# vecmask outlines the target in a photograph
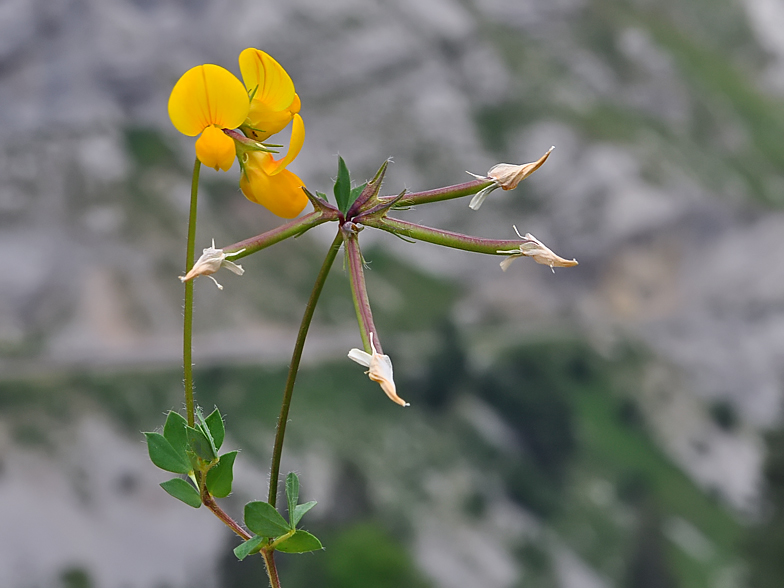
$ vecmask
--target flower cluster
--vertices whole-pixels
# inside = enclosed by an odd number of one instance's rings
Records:
[[[354,188],[345,162],[339,157],[337,178],[334,187],[335,204],[330,203],[326,194],[309,192],[298,176],[286,169],[299,153],[305,138],[304,123],[299,114],[301,104],[291,78],[279,63],[262,51],[248,47],[238,56],[242,82],[224,68],[211,64],[199,65],[186,72],[175,85],[169,101],[169,114],[174,126],[185,135],[198,136],[195,147],[197,157],[204,165],[228,171],[237,157],[242,171],[239,186],[246,197],[284,218],[297,218],[310,200],[314,211],[261,235],[221,249],[212,244],[181,279],[186,283],[199,276],[210,276],[223,267],[241,276],[244,270],[228,258],[238,259],[329,221],[338,222],[339,230],[324,266],[328,272],[339,248],[343,247],[363,348],[352,348],[347,357],[369,369],[366,373],[392,401],[402,406],[409,405],[396,393],[391,358],[384,354],[367,295],[364,274],[366,267],[359,245],[359,233],[366,227],[384,230],[407,240],[418,240],[468,251],[504,256],[501,267],[505,272],[515,259],[526,257],[551,268],[576,266],[578,261],[561,258],[529,233],[522,235],[514,228],[519,240],[478,238],[415,224],[387,216],[393,210],[471,195],[470,208],[477,211],[490,193],[497,189],[511,190],[541,167],[552,153],[552,147],[536,161],[520,165],[502,163],[494,166],[484,175],[471,174],[475,179],[466,183],[423,192],[381,196],[380,189],[389,161],[383,164],[373,179]],[[279,159],[272,157],[272,145],[262,143],[291,124],[291,137],[286,155]],[[327,273],[319,277],[321,285]]]
[[[239,63],[243,83],[223,67],[211,64],[199,65],[187,71],[174,86],[168,104],[169,116],[176,129],[188,136],[199,136],[195,145],[196,155],[204,165],[225,171],[230,169],[236,156],[242,169],[240,188],[248,199],[265,207],[275,214],[285,218],[295,218],[305,207],[308,200],[302,189],[304,184],[300,178],[286,168],[297,156],[304,142],[305,133],[304,124],[299,114],[300,101],[291,78],[282,66],[265,52],[249,47],[240,54]],[[274,159],[270,148],[261,142],[284,129],[291,121],[292,128],[288,152],[282,159]]]

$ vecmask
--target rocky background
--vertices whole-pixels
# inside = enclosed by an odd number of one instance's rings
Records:
[[[0,245],[5,263],[0,291],[0,569],[8,587],[233,587],[259,581],[259,562],[232,562],[233,538],[212,518],[169,499],[156,484],[165,478],[148,462],[140,431],[160,427],[163,411],[180,406],[180,285],[193,143],[170,127],[165,107],[172,84],[191,66],[212,61],[237,72],[236,55],[250,45],[272,53],[289,71],[301,96],[308,139],[292,169],[314,189],[329,192],[338,152],[358,179],[370,177],[385,158],[393,157],[385,192],[425,189],[461,182],[499,162],[527,163],[556,145],[546,165],[513,192],[494,192],[478,213],[460,199],[398,213],[401,218],[490,238],[512,238],[512,223],[581,265],[555,272],[522,260],[503,273],[497,260],[363,232],[371,299],[410,410],[398,410],[344,356],[359,340],[345,276],[336,266],[306,352],[307,367],[293,408],[286,468],[299,471],[307,498],[320,500],[311,524],[327,545],[325,553],[280,559],[285,586],[692,587],[781,586],[775,560],[780,413],[784,368],[784,5],[774,0],[349,0],[272,2],[257,0],[3,0],[0,11]],[[282,378],[302,308],[332,231],[323,226],[307,236],[244,260],[245,277],[225,276],[221,293],[207,280],[196,284],[196,356],[199,402],[226,412],[230,439],[241,448],[232,512],[240,512],[242,500],[262,497]],[[240,195],[236,168],[228,174],[204,172],[197,247],[228,244],[276,226],[280,221]]]

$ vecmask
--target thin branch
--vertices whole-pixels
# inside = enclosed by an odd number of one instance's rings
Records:
[[[332,216],[325,210],[312,212],[269,231],[221,248],[226,254],[237,253],[230,258],[235,261],[291,237],[295,237],[316,226],[332,220],[337,220],[337,215]]]
[[[477,179],[460,184],[426,191],[408,193],[400,202],[400,206],[410,206],[452,199],[472,195],[493,184],[496,181],[488,177],[488,179]],[[382,202],[385,200],[392,200],[398,196],[384,196],[379,198]]]
[[[187,418],[188,425],[193,427],[195,422],[194,409],[194,394],[192,352],[193,306],[193,280],[185,282],[184,309],[183,345],[183,358],[184,388]],[[194,261],[198,187],[201,162],[196,157],[193,169],[188,229],[185,270],[187,274],[193,266]]]
[[[505,240],[481,238],[424,226],[402,220],[385,217],[380,219],[372,219],[362,220],[365,226],[377,228],[399,236],[462,250],[494,255],[504,255],[507,251],[517,250],[524,240],[516,239]]]
[[[277,492],[283,443],[294,386],[305,342],[317,303],[328,275],[342,243],[342,237],[339,231],[328,252],[317,277],[302,319],[289,368],[281,409],[277,424],[270,475],[268,502],[274,507],[276,504]]]

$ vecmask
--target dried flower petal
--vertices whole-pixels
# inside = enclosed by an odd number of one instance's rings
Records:
[[[506,271],[511,263],[516,259],[522,257],[530,257],[537,263],[549,266],[554,272],[554,267],[572,267],[578,265],[577,259],[567,260],[557,255],[531,234],[527,233],[523,237],[518,231],[515,225],[513,227],[516,233],[524,242],[520,244],[519,249],[507,251],[499,251],[496,253],[509,255],[500,264],[503,271]]]
[[[487,180],[493,180],[493,183],[476,193],[468,205],[473,210],[478,210],[488,195],[499,187],[505,190],[510,190],[516,188],[520,181],[524,180],[543,165],[555,147],[553,145],[538,161],[520,165],[502,163],[494,166],[488,171],[487,176],[482,176],[468,172],[466,172],[478,179]]]
[[[495,190],[500,187],[500,183],[494,182],[477,193],[473,197],[469,203],[469,207],[473,210],[479,210],[479,209],[489,194]]]
[[[377,353],[373,343],[373,334],[371,331],[370,335],[371,355],[362,350],[355,348],[351,349],[348,354],[349,358],[363,366],[369,368],[366,373],[372,381],[379,383],[382,389],[391,400],[403,407],[410,405],[397,395],[393,375],[393,367],[390,358],[386,355]]]
[[[542,166],[547,159],[554,148],[553,145],[538,161],[520,165],[506,164],[504,163],[498,164],[489,170],[488,177],[495,179],[503,190],[510,190],[516,188],[520,181],[525,179]]]
[[[238,275],[244,275],[244,270],[241,265],[229,261],[226,257],[238,255],[245,249],[227,254],[221,249],[216,249],[213,238],[211,247],[203,249],[203,253],[188,273],[184,276],[179,277],[182,283],[191,280],[199,276],[207,276],[211,278],[220,290],[224,289],[211,274],[217,272],[220,267],[224,267],[229,270]]]

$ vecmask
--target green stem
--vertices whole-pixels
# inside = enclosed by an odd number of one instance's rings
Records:
[[[368,354],[373,353],[370,341],[370,334],[373,333],[374,347],[378,353],[383,353],[379,339],[373,320],[366,288],[363,265],[363,259],[359,246],[357,233],[343,232],[347,264],[349,271],[352,295],[364,349]]]
[[[410,193],[405,195],[398,205],[401,207],[410,206],[452,199],[472,195],[493,184],[495,180],[489,179],[476,179],[471,181],[456,185],[425,191]],[[397,196],[383,196],[378,199],[382,201],[395,199]]]
[[[527,241],[519,239],[502,240],[494,239],[486,239],[423,226],[402,220],[385,217],[380,219],[362,219],[365,226],[381,229],[394,234],[414,239],[457,249],[485,254],[500,255],[510,251],[519,250],[520,245]]]
[[[279,474],[283,443],[294,386],[305,342],[317,303],[328,275],[342,243],[342,236],[339,231],[328,252],[317,277],[302,319],[294,349],[285,386],[283,400],[277,425],[270,476],[268,502],[274,507],[276,503]]]
[[[192,348],[193,312],[193,280],[188,280],[185,284],[184,310],[183,345],[183,356],[184,386],[187,420],[189,426],[193,427],[195,422],[194,410]],[[189,218],[185,268],[186,274],[193,267],[194,261],[198,187],[201,162],[197,157],[193,169]]]
[[[317,210],[276,228],[256,236],[222,248],[226,254],[245,250],[231,257],[232,262],[293,236],[295,237],[308,230],[325,222],[337,219],[337,213],[333,216],[326,211]]]

